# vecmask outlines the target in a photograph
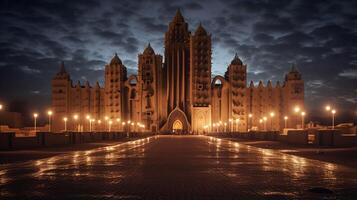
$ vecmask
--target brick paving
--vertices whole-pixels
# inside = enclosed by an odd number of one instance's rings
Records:
[[[156,136],[153,137],[100,148],[92,150],[78,151],[72,153],[39,160],[4,165],[0,166],[0,199],[6,199],[354,199],[357,194],[357,173],[355,169],[281,153],[275,150],[261,149],[229,141],[202,136]],[[318,192],[310,192],[313,187]],[[324,191],[318,188],[329,189]]]

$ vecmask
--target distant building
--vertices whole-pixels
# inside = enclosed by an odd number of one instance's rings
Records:
[[[113,129],[122,130],[128,125],[128,121],[143,124],[148,131],[173,132],[171,131],[201,133],[206,130],[217,130],[246,131],[252,128],[256,129],[277,130],[284,128],[284,116],[289,115],[288,128],[301,123],[299,113],[295,114],[292,107],[299,106],[302,110],[304,106],[304,83],[300,74],[294,66],[286,76],[284,82],[273,85],[270,80],[265,87],[262,81],[256,86],[252,81],[247,87],[247,67],[236,54],[224,75],[211,78],[211,36],[200,24],[193,34],[188,29],[188,25],[178,10],[165,35],[165,47],[164,58],[160,55],[156,54],[150,44],[146,48],[138,57],[138,75],[132,75],[128,77],[126,68],[116,53],[112,59],[105,67],[105,84],[102,88],[98,83],[92,88],[88,82],[83,86],[79,82],[74,86],[62,62],[60,70],[52,80],[52,107],[55,113],[54,124],[54,130],[63,130],[64,126],[63,117],[69,117],[68,129],[73,129],[74,124],[82,124],[84,130],[88,130],[89,126],[84,116],[88,115],[97,120],[93,122],[98,129],[107,129],[106,121],[113,121]],[[71,117],[76,114],[80,117],[75,123]],[[262,120],[266,118],[263,126]],[[273,113],[272,118],[269,113]]]

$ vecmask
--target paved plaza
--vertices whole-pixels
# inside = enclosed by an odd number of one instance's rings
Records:
[[[333,164],[298,157],[281,153],[275,150],[267,150],[244,145],[239,143],[203,136],[155,136],[147,138],[95,149],[65,154],[39,160],[2,165],[0,167],[0,199],[7,199],[354,199],[357,194],[357,170]]]

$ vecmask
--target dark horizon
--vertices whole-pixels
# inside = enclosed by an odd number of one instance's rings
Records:
[[[0,44],[0,80],[0,101],[7,110],[21,112],[29,116],[33,111],[43,112],[50,107],[50,81],[58,70],[60,62],[64,61],[67,69],[75,82],[79,80],[83,83],[87,80],[93,85],[97,80],[103,83],[104,67],[116,51],[128,69],[128,74],[136,73],[137,65],[137,55],[144,50],[145,45],[150,42],[156,53],[163,54],[163,39],[168,23],[173,17],[177,8],[180,8],[192,33],[200,22],[212,36],[213,54],[212,75],[223,74],[236,52],[248,67],[248,83],[252,80],[257,84],[261,79],[265,83],[269,80],[282,82],[291,65],[295,63],[305,79],[305,101],[309,120],[329,122],[328,114],[323,110],[326,104],[334,105],[338,109],[337,122],[357,121],[357,83],[356,56],[357,52],[356,13],[357,3],[352,1],[339,2],[329,1],[295,1],[291,2],[241,1],[209,1],[199,2],[185,1],[170,3],[163,1],[106,1],[102,2],[90,1],[61,2],[56,0],[49,1],[2,1],[0,11]],[[149,3],[155,12],[145,10]]]

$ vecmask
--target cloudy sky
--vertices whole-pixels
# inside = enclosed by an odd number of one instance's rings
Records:
[[[212,0],[198,1],[134,0],[101,0],[75,0],[71,1],[57,0],[40,1],[34,0],[0,0],[0,100],[9,104],[14,101],[29,105],[33,110],[50,105],[50,80],[58,70],[59,63],[62,59],[73,80],[89,81],[93,84],[96,80],[103,82],[103,68],[116,51],[131,73],[136,73],[137,63],[137,55],[141,52],[149,41],[157,53],[163,54],[164,33],[177,8],[181,10],[192,32],[200,22],[212,34],[213,42],[213,74],[223,74],[235,51],[248,66],[248,79],[257,82],[261,80],[266,81],[270,79],[274,81],[283,80],[284,73],[288,71],[293,63],[297,63],[298,69],[302,72],[306,85],[306,104],[313,116],[322,111],[322,105],[328,103],[334,104],[340,110],[357,118],[357,1],[311,0],[277,1],[262,0],[218,1]]]

